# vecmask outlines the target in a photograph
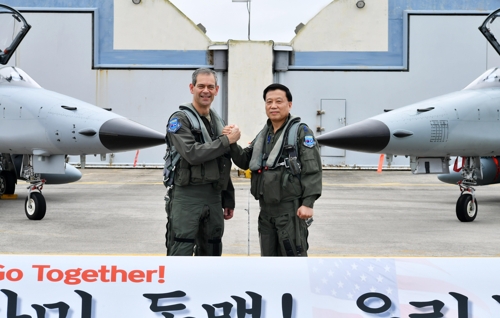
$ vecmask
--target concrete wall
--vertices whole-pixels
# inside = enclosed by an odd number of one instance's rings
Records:
[[[143,1],[138,5],[133,4],[132,1],[114,0],[114,37],[113,48],[117,50],[206,50],[210,44],[210,40],[195,24],[173,5],[169,1],[159,0],[155,0]]]
[[[388,0],[382,0],[366,1],[367,5],[361,9],[357,8],[355,4],[358,0],[338,0],[331,3],[321,11],[302,28],[291,42],[296,52],[307,51],[313,52],[328,51],[388,51]]]
[[[261,130],[267,120],[262,93],[264,88],[273,82],[272,63],[272,53],[273,43],[269,41],[262,42],[236,41],[229,41],[229,57],[228,62],[229,66],[228,75],[228,123],[233,123],[238,125],[242,131],[242,135],[239,144],[244,147],[255,138],[256,134]]]

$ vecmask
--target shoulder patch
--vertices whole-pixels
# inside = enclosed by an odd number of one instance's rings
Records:
[[[306,135],[304,139],[304,145],[309,148],[311,148],[315,146],[316,142],[313,136],[309,135]]]
[[[175,133],[176,132],[181,128],[181,124],[178,118],[172,118],[169,122],[168,124],[167,131],[171,133]]]
[[[304,132],[308,132],[308,129],[306,125],[303,126]]]

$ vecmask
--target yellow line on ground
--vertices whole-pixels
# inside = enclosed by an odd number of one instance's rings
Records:
[[[0,199],[3,200],[15,200],[19,197],[18,196],[17,194],[2,194],[1,196],[0,194]]]
[[[124,184],[137,185],[163,185],[163,183],[161,182],[131,182],[127,181],[121,182],[98,181],[84,181],[80,182],[73,183],[71,184],[78,185],[120,185]],[[246,183],[233,183],[233,185],[248,185],[251,183],[247,182],[249,183],[244,182]]]
[[[116,182],[100,181],[96,181],[90,182],[77,182],[72,184],[79,185],[120,185],[124,184],[137,185],[163,185],[163,183],[161,182],[131,182],[127,181],[121,182]]]
[[[337,184],[323,183],[323,186],[342,187],[397,187],[395,186],[400,187],[404,186],[406,187],[410,186],[415,187],[444,187],[442,186],[449,187],[456,187],[456,185],[442,183],[430,184],[426,184],[404,183],[384,183],[362,184]]]
[[[456,185],[449,184],[443,183],[423,184],[415,183],[359,183],[361,184],[353,183],[324,183],[321,185],[328,187],[456,187]],[[121,182],[97,181],[84,181],[82,182],[77,182],[72,184],[77,185],[121,185],[125,184],[136,185],[163,185],[163,182],[131,182],[127,181]],[[232,185],[237,186],[251,185],[250,182],[236,182]]]

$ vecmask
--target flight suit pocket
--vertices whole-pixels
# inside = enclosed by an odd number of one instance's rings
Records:
[[[283,173],[282,188],[282,199],[283,201],[287,201],[300,197],[302,193],[302,190],[300,180],[296,177],[289,173]]]
[[[296,243],[297,241],[295,223],[292,219],[296,216],[290,216],[289,214],[285,214],[280,216],[275,219],[277,230],[278,238],[280,246],[281,251],[281,255],[286,256],[297,256],[298,252],[298,247]]]
[[[204,171],[204,165],[202,164],[198,165],[191,166],[190,170],[191,178],[191,182],[195,184],[199,184],[202,183],[203,179]]]
[[[230,158],[225,156],[223,156],[218,159],[219,167],[219,176],[218,187],[222,190],[226,190],[230,177],[230,171],[232,163]]]
[[[195,184],[200,184],[213,182],[218,181],[220,175],[219,172],[219,168],[216,160],[211,160],[198,165],[191,166],[191,182]]]
[[[174,175],[174,184],[180,186],[184,186],[189,185],[190,181],[190,170],[189,165],[186,161],[182,160],[181,160],[178,167],[175,172]]]
[[[279,170],[267,170],[262,173],[262,189],[264,202],[268,204],[276,204],[280,202],[281,196],[281,180],[280,176],[281,174]]]
[[[260,198],[260,193],[261,191],[260,186],[261,178],[261,174],[258,174],[257,171],[253,171],[252,173],[251,180],[251,186],[250,191],[253,196],[256,200],[259,200]]]
[[[220,174],[219,165],[216,159],[215,159],[208,161],[203,164],[204,168],[204,172],[203,181],[206,182],[214,182],[219,181],[220,177]]]
[[[318,172],[322,169],[321,168],[318,164],[318,162],[315,157],[312,149],[308,149],[301,154],[301,159],[302,169],[305,175],[306,174],[313,174]]]

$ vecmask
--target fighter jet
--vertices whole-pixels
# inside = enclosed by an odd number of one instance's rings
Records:
[[[316,137],[320,145],[362,152],[386,154],[389,162],[396,155],[409,156],[411,170],[414,174],[427,173],[437,173],[442,181],[458,184],[461,194],[456,204],[456,217],[463,222],[471,222],[477,217],[478,207],[474,186],[500,182],[500,170],[497,156],[500,156],[500,144],[497,139],[500,134],[500,68],[497,67],[486,71],[462,90],[420,102],[390,111]],[[500,8],[488,16],[479,29],[500,55],[500,46],[490,29],[490,25],[499,15]],[[448,173],[452,157],[456,157],[452,166],[452,174]]]
[[[13,194],[18,179],[29,181],[28,192],[25,202],[25,213],[30,220],[40,220],[46,215],[46,202],[42,194],[43,184],[75,182],[81,178],[81,172],[71,165],[66,163],[68,155],[104,154],[114,152],[134,150],[164,144],[165,135],[110,111],[58,93],[43,89],[24,71],[15,66],[0,66],[0,194]],[[0,64],[6,65],[13,54],[31,27],[20,13],[12,7],[0,4]]]

